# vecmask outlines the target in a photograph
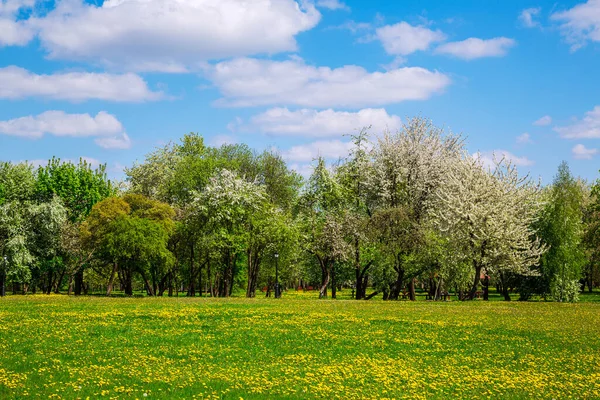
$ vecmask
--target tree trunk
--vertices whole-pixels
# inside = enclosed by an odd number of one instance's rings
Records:
[[[146,276],[146,274],[142,271],[140,271],[140,275],[141,275],[143,280],[146,287],[147,294],[150,296],[155,296],[155,291],[154,293],[153,287],[150,283]]]
[[[502,272],[499,274],[500,278],[500,284],[501,292],[503,296],[505,301],[511,301],[511,297],[510,296],[508,287],[507,280],[504,274]]]
[[[399,298],[402,285],[404,278],[404,267],[403,269],[399,263],[398,263],[396,267],[394,268],[397,272],[397,277],[395,282],[391,285],[390,292],[388,299],[389,300],[398,300]]]
[[[116,262],[114,262],[113,265],[113,269],[112,269],[107,288],[106,296],[110,296],[111,293],[113,289],[113,287],[115,276],[117,272],[117,268],[118,266]]]
[[[482,266],[474,261],[475,269],[475,275],[474,279],[473,284],[468,297],[470,300],[474,300],[478,287],[480,280],[480,276],[482,268]]]
[[[409,287],[409,298],[411,301],[415,301],[416,300],[415,285],[415,279],[414,277],[410,280]]]
[[[123,281],[122,283],[124,287],[124,291],[127,296],[131,296],[133,295],[132,276],[131,272],[127,270],[123,270],[122,273]]]
[[[337,292],[335,276],[335,262],[332,263],[331,272],[331,282],[332,280],[331,291],[332,295],[331,296],[332,299],[336,299],[337,297]]]
[[[488,274],[486,273],[485,277],[482,283],[483,285],[483,299],[484,301],[488,301],[489,299],[489,283],[490,279]]]
[[[66,273],[66,268],[63,268],[63,269],[55,285],[54,293],[59,295],[61,284],[62,286],[62,282]]]
[[[76,295],[80,295],[82,294],[83,284],[83,269],[81,266],[76,273],[75,276],[75,283],[74,294]]]
[[[322,272],[321,286],[320,289],[319,294],[319,298],[327,298],[327,287],[329,283],[330,277],[330,272],[329,267],[326,260],[319,259],[320,264]]]
[[[192,243],[190,247],[190,271],[188,283],[188,287],[187,296],[194,297],[195,295],[195,263],[194,244]]]
[[[253,254],[252,250],[248,250],[247,255],[248,253],[248,259],[247,263],[248,267],[248,280],[246,297],[251,298],[255,297],[258,278],[259,266],[259,258],[257,254]]]

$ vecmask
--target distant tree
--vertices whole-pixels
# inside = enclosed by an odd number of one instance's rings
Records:
[[[424,118],[413,118],[406,123],[398,133],[384,133],[378,140],[371,154],[373,164],[369,179],[368,189],[373,199],[373,215],[380,214],[378,226],[385,237],[381,239],[388,265],[391,266],[388,299],[397,300],[404,285],[408,280],[410,297],[414,300],[414,280],[425,270],[410,260],[416,260],[426,244],[424,240],[426,232],[431,229],[431,216],[437,205],[438,192],[445,186],[450,166],[461,156],[463,149],[463,140],[461,136],[445,132]],[[393,225],[393,220],[402,221],[399,225]]]
[[[222,267],[217,276],[219,297],[227,297],[231,295],[237,270],[236,266],[250,247],[250,240],[254,224],[264,216],[266,203],[264,187],[258,184],[246,181],[233,172],[225,169],[216,173],[210,180],[208,185],[200,192],[195,192],[190,207],[194,220],[201,220],[208,234],[208,244],[213,252],[219,255],[219,263]]]
[[[300,239],[305,251],[316,259],[321,273],[321,279],[319,297],[323,298],[327,297],[327,288],[330,282],[334,264],[339,261],[346,261],[351,249],[347,236],[348,230],[344,227],[345,218],[344,214],[345,204],[342,186],[336,180],[334,175],[328,170],[324,158],[319,158],[305,190],[300,199],[300,223],[302,235]]]
[[[36,183],[32,165],[25,163],[20,163],[16,164],[8,162],[0,162],[0,205],[9,202],[21,202],[31,200],[33,196]]]
[[[95,205],[90,214],[82,225],[82,235],[87,246],[93,250],[95,258],[110,266],[107,295],[111,292],[117,273],[127,295],[133,295],[132,283],[134,274],[139,274],[143,281],[149,295],[156,295],[168,274],[168,268],[172,263],[172,254],[167,248],[170,235],[174,228],[174,212],[170,206],[164,203],[149,199],[141,195],[127,195],[121,198],[110,197]]]
[[[57,291],[61,285],[66,271],[61,256],[62,252],[61,241],[61,235],[63,226],[67,221],[67,210],[63,205],[61,200],[55,195],[50,201],[37,204],[32,204],[27,207],[26,214],[29,227],[28,234],[30,252],[36,261],[30,264],[33,274],[32,288],[35,293],[36,285],[40,285],[45,293],[50,294],[52,290]]]
[[[541,211],[538,222],[534,225],[541,240],[548,247],[548,251],[542,256],[539,268],[540,273],[538,286],[541,291],[541,295],[550,295],[558,301],[575,301],[580,290],[572,290],[578,286],[586,260],[582,243],[584,231],[583,221],[584,205],[584,195],[583,186],[571,175],[567,162],[562,162],[551,186],[547,188],[545,205]]]
[[[55,196],[59,197],[66,208],[70,221],[80,221],[88,215],[94,204],[109,196],[115,194],[115,190],[111,182],[107,178],[105,165],[101,165],[94,169],[85,159],[81,159],[78,164],[62,161],[57,158],[52,158],[47,166],[38,168],[35,189],[35,197],[38,202],[48,202]]]
[[[443,189],[439,194],[440,206],[436,209],[437,223],[440,230],[445,233],[460,263],[471,264],[472,284],[467,298],[473,299],[478,289],[482,273],[502,275],[505,271],[525,275],[535,273],[530,269],[538,263],[545,249],[535,237],[535,232],[532,228],[541,205],[538,194],[538,186],[527,177],[520,177],[516,168],[504,159],[497,162],[493,171],[488,171],[479,160],[466,155],[452,166]]]
[[[365,299],[370,272],[375,263],[377,255],[377,246],[372,227],[373,211],[372,196],[368,189],[369,178],[372,173],[372,165],[369,152],[372,144],[368,141],[368,129],[364,128],[356,134],[351,136],[353,145],[349,155],[336,170],[336,179],[340,184],[344,198],[345,212],[345,227],[348,231],[346,236],[352,249],[352,254],[348,259],[352,266],[354,277],[355,300]]]
[[[35,184],[35,198],[38,203],[48,202],[56,196],[61,200],[66,209],[68,218],[71,223],[79,224],[90,212],[94,204],[116,193],[116,189],[107,177],[105,164],[94,168],[86,160],[82,159],[76,164],[53,157],[47,165],[38,169]],[[81,294],[84,284],[84,268],[86,264],[82,264],[79,269],[69,271],[74,275],[69,277],[70,282],[73,278],[75,285],[74,291],[76,295]],[[74,258],[69,255],[63,254],[64,258]]]

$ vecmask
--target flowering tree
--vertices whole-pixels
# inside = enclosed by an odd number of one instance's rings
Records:
[[[216,253],[223,268],[217,277],[218,283],[218,295],[222,297],[231,296],[237,264],[241,259],[248,247],[253,219],[258,218],[265,212],[265,192],[263,186],[243,179],[233,172],[223,169],[213,176],[203,191],[195,193],[190,207],[191,217],[197,221],[202,220],[208,236],[208,241],[212,251]]]
[[[417,255],[425,245],[425,232],[430,229],[429,224],[431,213],[438,204],[436,195],[444,185],[449,166],[460,156],[463,146],[461,135],[447,134],[441,129],[436,127],[427,119],[415,118],[408,121],[398,133],[385,133],[378,140],[371,154],[373,166],[368,184],[368,188],[373,199],[373,213],[381,215],[376,218],[382,235],[380,242],[385,246],[384,251],[393,270],[394,279],[390,282],[389,299],[397,299],[406,279],[410,281],[410,297],[414,300],[414,278],[423,272],[423,268],[414,268],[408,272],[406,260],[415,260]]]
[[[515,166],[503,159],[495,163],[493,171],[487,170],[479,159],[466,155],[453,163],[448,171],[443,189],[438,192],[439,205],[435,212],[436,223],[440,230],[445,233],[459,259],[471,265],[473,282],[468,296],[471,300],[475,297],[482,273],[496,273],[510,272],[526,275],[533,273],[531,267],[537,265],[545,249],[536,237],[532,226],[537,217],[541,203],[538,195],[540,186],[531,181],[528,176],[520,177]]]

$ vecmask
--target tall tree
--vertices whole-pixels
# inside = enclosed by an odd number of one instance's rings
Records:
[[[169,237],[174,228],[174,212],[170,206],[164,203],[149,199],[141,195],[127,195],[121,198],[110,197],[95,205],[90,214],[82,225],[82,233],[85,243],[94,251],[94,257],[109,267],[107,295],[111,291],[115,277],[118,275],[127,295],[133,295],[133,278],[135,274],[139,274],[149,295],[156,295],[161,281],[168,275],[168,268],[172,263],[172,253],[167,249]]]
[[[336,261],[345,261],[348,256],[350,249],[347,239],[347,231],[344,227],[344,198],[342,188],[333,175],[328,169],[323,158],[319,158],[305,190],[300,199],[300,214],[303,236],[301,240],[305,247],[305,251],[314,257],[318,263],[321,274],[321,281],[319,294],[321,298],[327,297],[327,290],[331,277],[332,269]]]
[[[393,270],[392,278],[389,287],[389,299],[397,299],[405,281],[409,282],[411,299],[414,299],[414,279],[422,272],[420,268],[408,270],[404,261],[414,259],[425,244],[423,240],[425,233],[430,227],[431,214],[437,205],[438,192],[443,188],[449,167],[463,152],[463,140],[461,136],[445,132],[432,124],[429,120],[421,118],[413,118],[406,123],[398,133],[385,132],[378,140],[372,152],[373,166],[369,178],[369,190],[374,201],[373,214],[380,213],[379,224],[383,234],[387,234],[387,238],[382,238],[382,242],[385,246],[386,256]],[[398,226],[389,226],[395,220],[404,221]]]
[[[584,210],[584,193],[582,185],[571,175],[567,162],[562,162],[551,186],[547,189],[546,203],[535,226],[542,241],[548,246],[548,250],[542,257],[539,268],[540,275],[538,286],[542,295],[550,294],[559,301],[572,301],[577,298],[579,281],[583,275],[582,270],[586,262],[584,250],[582,245],[584,230],[583,222]]]
[[[223,169],[215,174],[203,191],[195,193],[191,205],[191,212],[195,220],[202,220],[207,230],[211,249],[219,255],[219,263],[222,267],[217,278],[218,284],[218,295],[222,297],[231,296],[237,271],[237,265],[240,261],[249,247],[250,235],[254,218],[259,219],[264,212],[266,203],[264,187],[256,183],[247,181],[239,177],[236,173]]]
[[[480,282],[482,272],[487,274],[511,272],[526,275],[534,273],[531,268],[539,263],[540,258],[545,249],[535,237],[535,231],[531,228],[537,217],[541,203],[538,196],[539,186],[532,182],[528,176],[520,177],[514,165],[503,159],[497,162],[492,172],[487,170],[479,159],[466,155],[454,163],[448,174],[443,190],[439,192],[440,206],[436,208],[437,226],[447,237],[461,262],[470,264],[472,269],[472,284],[467,298],[474,299]]]

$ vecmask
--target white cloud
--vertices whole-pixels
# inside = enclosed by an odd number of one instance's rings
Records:
[[[150,100],[157,100],[163,97],[162,92],[154,92],[149,89],[145,81],[137,75],[129,73],[120,75],[116,74],[75,72],[57,73],[49,75],[39,75],[15,66],[0,68],[0,99],[18,99],[30,97],[39,97],[62,100],[81,101],[92,99],[105,100],[121,102],[138,102]]]
[[[36,116],[28,116],[0,122],[0,134],[33,139],[39,139],[46,134],[61,137],[96,137],[95,143],[104,148],[111,149],[124,149],[130,147],[131,141],[125,132],[121,123],[112,115],[102,111],[94,117],[87,114],[68,114],[62,111],[48,111]]]
[[[522,24],[524,26],[528,28],[532,28],[540,25],[539,21],[536,21],[535,18],[539,15],[541,11],[541,7],[535,7],[531,8],[523,9],[519,16],[519,20]]]
[[[581,120],[576,121],[571,125],[560,127],[555,127],[554,130],[559,133],[562,138],[571,139],[581,139],[600,138],[600,106],[595,106],[593,110],[586,112],[585,117]]]
[[[7,46],[22,46],[27,44],[33,38],[35,33],[28,25],[26,21],[21,20],[17,20],[16,14],[22,9],[26,9],[31,8],[35,3],[31,0],[0,0],[0,47]]]
[[[550,18],[561,23],[560,27],[562,34],[570,45],[573,52],[582,47],[589,41],[600,42],[600,0],[588,0],[588,1],[577,5],[572,8],[565,11],[553,13]]]
[[[29,138],[40,138],[45,134],[60,136],[83,137],[112,135],[123,132],[123,128],[121,124],[114,116],[103,111],[100,112],[94,117],[87,114],[68,114],[62,111],[48,111],[36,116],[28,116],[5,121],[0,121],[0,133],[8,135]]]
[[[99,146],[106,149],[129,149],[131,146],[131,141],[128,135],[124,132],[116,136],[103,138],[99,138],[94,141]]]
[[[294,163],[290,165],[289,166],[290,169],[296,171],[297,173],[305,178],[309,178],[312,173],[313,173],[314,169],[314,165],[311,163]]]
[[[534,162],[526,157],[519,157],[505,150],[498,149],[492,151],[480,152],[474,153],[472,156],[477,159],[479,159],[482,165],[486,168],[493,169],[495,166],[495,161],[499,161],[503,160],[508,161],[517,166],[530,166],[534,164]]]
[[[30,42],[34,36],[34,32],[22,21],[15,21],[8,18],[3,18],[0,14],[0,47],[7,46],[23,46]]]
[[[422,26],[413,26],[403,21],[394,25],[389,25],[381,27],[376,30],[376,36],[382,43],[387,54],[404,56],[420,50],[427,50],[433,43],[442,41],[446,39],[446,35],[438,30],[434,31]]]
[[[551,124],[552,123],[552,119],[551,116],[547,115],[545,115],[534,122],[533,125],[538,126],[547,126]]]
[[[598,153],[598,149],[594,148],[591,149],[587,148],[582,144],[576,144],[572,149],[572,154],[575,159],[591,159]]]
[[[399,129],[402,123],[398,116],[388,114],[385,109],[363,109],[357,112],[349,112],[335,111],[331,109],[320,111],[309,109],[303,109],[292,111],[286,108],[272,108],[260,114],[253,116],[248,124],[241,127],[243,131],[257,130],[264,133],[281,136],[324,137],[334,137],[353,133],[365,127],[371,126],[373,132],[382,132],[387,129],[393,131]]]
[[[332,10],[341,10],[350,11],[350,9],[347,5],[342,2],[338,0],[317,0],[316,4],[318,8],[319,7],[320,7]]]
[[[529,133],[523,133],[523,134],[518,136],[516,139],[517,144],[532,144],[533,142],[533,140],[531,138]]]
[[[441,91],[451,83],[450,78],[439,72],[417,67],[406,67],[384,72],[369,72],[360,66],[350,65],[335,69],[306,65],[303,61],[296,59],[284,61],[277,61],[242,58],[219,63],[207,69],[206,75],[219,89],[224,97],[216,103],[226,106],[297,105],[304,107],[350,107],[355,108],[377,106],[402,102],[408,100],[424,100]]]
[[[30,20],[30,24],[38,30],[42,46],[47,49],[51,58],[98,61],[113,67],[121,67],[139,71],[180,72],[202,61],[258,54],[270,54],[298,49],[294,35],[312,28],[319,22],[321,16],[312,3],[307,1],[281,0],[274,1],[262,0],[241,1],[237,0],[106,0],[100,7],[84,3],[80,0],[72,0],[61,3],[45,17]]]
[[[436,53],[452,55],[459,58],[469,60],[486,57],[501,57],[507,54],[508,50],[517,43],[512,39],[504,37],[496,37],[498,38],[487,39],[471,38],[461,41],[455,42],[451,42],[441,45],[436,48]]]
[[[338,159],[348,156],[353,146],[353,142],[343,142],[339,140],[331,140],[329,141],[318,141],[303,145],[294,146],[289,149],[282,152],[282,157],[288,161],[297,162],[308,162],[313,160],[320,156],[326,159]]]

